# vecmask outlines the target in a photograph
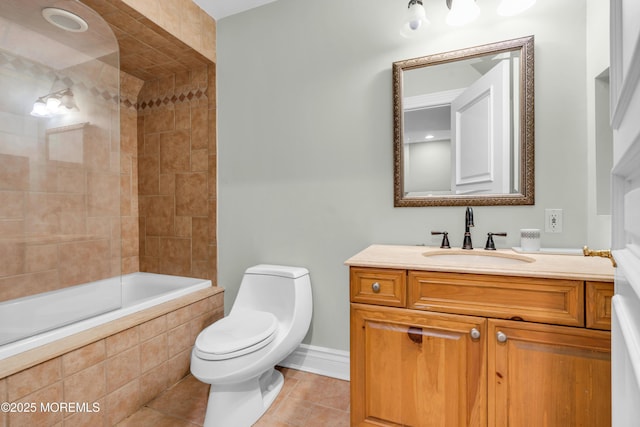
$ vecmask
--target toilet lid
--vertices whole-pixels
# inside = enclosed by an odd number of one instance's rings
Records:
[[[216,322],[201,332],[196,340],[195,346],[200,357],[211,360],[227,359],[251,352],[263,347],[273,340],[277,326],[277,319],[272,313],[260,311],[245,311],[238,314],[228,316]]]

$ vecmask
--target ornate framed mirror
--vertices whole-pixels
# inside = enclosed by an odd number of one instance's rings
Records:
[[[394,203],[395,207],[424,206],[493,205],[534,205],[534,36],[521,38],[400,61],[393,62],[394,136]]]

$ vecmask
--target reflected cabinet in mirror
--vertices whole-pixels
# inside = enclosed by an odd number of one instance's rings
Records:
[[[534,37],[530,36],[522,38],[400,61],[393,63],[394,125],[394,201],[396,207],[416,206],[489,205],[533,205],[534,199]]]

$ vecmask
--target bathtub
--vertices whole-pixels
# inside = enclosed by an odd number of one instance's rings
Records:
[[[180,297],[212,286],[211,280],[139,272],[41,294],[0,303],[0,344],[0,361],[15,355],[123,317]]]

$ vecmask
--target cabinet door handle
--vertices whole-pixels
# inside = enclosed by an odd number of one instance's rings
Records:
[[[477,340],[479,339],[481,335],[480,331],[476,328],[472,328],[470,331],[470,335],[473,340]]]
[[[381,288],[379,283],[378,282],[374,282],[372,285],[372,291],[375,293],[379,293]]]
[[[423,332],[422,328],[418,327],[414,327],[412,326],[408,328],[407,334],[410,340],[416,344],[422,344],[423,338]]]
[[[496,338],[498,342],[503,343],[507,341],[507,335],[500,331],[498,331],[496,335]]]

